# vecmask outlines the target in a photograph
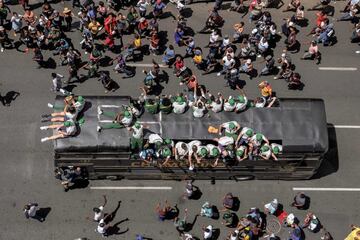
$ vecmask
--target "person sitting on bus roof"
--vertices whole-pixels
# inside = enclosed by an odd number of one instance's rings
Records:
[[[139,156],[143,161],[149,164],[152,164],[154,161],[155,156],[155,152],[154,149],[147,144],[148,145],[144,145],[143,150],[140,151]]]
[[[221,112],[223,109],[224,99],[221,93],[219,91],[218,96],[219,97],[216,97],[210,94],[208,94],[208,100],[206,104],[205,105],[207,109],[213,111],[215,113]]]
[[[186,111],[187,105],[186,98],[181,94],[180,94],[176,97],[175,102],[174,100],[172,104],[173,110],[173,112],[176,114],[182,114]]]
[[[235,153],[236,159],[239,163],[240,162],[244,160],[248,157],[248,149],[245,145],[240,145],[237,149],[236,147]]]
[[[235,141],[234,140],[232,137],[224,136],[223,137],[217,138],[214,139],[214,141],[218,142],[218,145],[222,152],[225,149],[231,148],[233,145]]]
[[[46,142],[44,141],[52,140],[74,136],[77,132],[77,127],[74,121],[73,120],[69,120],[59,124],[52,124],[54,125],[44,126],[40,127],[41,130],[56,129],[57,129],[57,133],[50,137],[46,137],[41,139],[41,142]]]
[[[60,110],[64,109],[63,111],[65,112],[67,108],[71,106],[75,108],[76,109],[76,113],[78,114],[83,110],[85,105],[85,101],[84,97],[80,96],[75,97],[72,95],[65,97],[64,101],[65,105],[64,105],[59,106],[48,103],[48,107],[52,108],[56,110]]]
[[[187,154],[188,154],[189,150],[188,144],[187,144],[184,142],[180,141],[175,144],[174,151],[173,155],[175,156],[175,160],[184,159]]]
[[[219,161],[221,155],[221,151],[219,147],[212,144],[207,144],[206,146],[209,151],[208,157],[211,159],[215,159],[214,163],[210,166],[215,167],[218,165],[218,161]]]
[[[147,93],[145,89],[146,88],[141,87],[139,88],[144,92],[140,95],[143,96],[144,102],[144,107],[145,111],[150,112],[148,113],[154,114],[158,113],[159,109],[159,105],[160,101],[159,102],[159,97],[157,97],[154,99],[152,99],[148,98]]]
[[[166,165],[171,158],[172,157],[172,153],[171,149],[167,146],[162,146],[157,152],[156,154],[158,159],[164,160],[164,161],[161,165],[161,167],[166,166]]]
[[[135,100],[131,99],[130,102],[129,110],[131,111],[134,116],[138,118],[139,117],[141,116],[144,111],[144,107],[142,102],[139,100]]]
[[[67,110],[62,112],[57,112],[50,114],[44,114],[43,113],[41,122],[50,122],[48,121],[55,122],[65,122],[69,120],[77,121],[76,120],[77,116],[77,112],[75,108],[76,107],[71,106],[67,108],[64,108]]]
[[[278,160],[277,155],[282,153],[283,149],[283,146],[279,144],[275,143],[271,143],[270,145],[272,153],[272,158],[276,161]]]
[[[246,109],[248,105],[248,100],[243,90],[241,89],[239,89],[241,93],[238,97],[236,103],[235,112],[238,113],[243,111],[246,110]]]
[[[229,112],[230,112],[234,111],[236,107],[236,103],[235,99],[231,96],[229,96],[229,97],[226,101],[225,99],[224,107],[224,111]]]
[[[229,121],[224,123],[219,126],[219,135],[223,134],[222,133],[222,129],[224,129],[225,136],[231,137],[234,138],[234,141],[237,137],[237,132],[238,132],[240,128],[240,124],[238,122],[234,121]]]
[[[188,150],[189,148],[188,155],[189,169],[191,172],[194,168],[194,164],[193,166],[192,160],[193,156],[195,159],[195,155],[199,146],[201,145],[201,142],[197,140],[194,140],[188,143]]]
[[[208,146],[201,145],[199,147],[198,145],[196,152],[195,157],[197,164],[200,164],[202,159],[203,161],[207,156],[209,152],[208,148],[206,147]]]
[[[257,133],[250,138],[249,147],[250,152],[255,151],[257,151],[260,146],[264,143],[268,144],[269,146],[269,141],[264,135],[260,133]]]
[[[159,134],[153,133],[151,134],[150,134],[148,138],[148,142],[149,144],[153,144],[156,148],[157,149],[158,149],[163,145],[164,141],[162,137]]]
[[[170,114],[172,111],[172,103],[170,99],[171,98],[171,94],[170,96],[165,95],[160,98],[160,102],[158,103],[160,103],[159,110],[164,113],[166,114]]]
[[[260,147],[259,154],[260,157],[265,160],[269,160],[272,155],[272,153],[271,148],[269,144],[266,143],[264,144]]]
[[[99,121],[99,125],[97,127],[97,131],[99,132],[103,129],[119,129],[123,128],[128,127],[132,124],[133,120],[134,120],[132,112],[127,110],[127,109],[118,113],[107,111],[103,111],[99,106],[98,113],[100,115],[102,115],[113,118],[115,119],[113,121],[105,120],[101,120]]]
[[[198,99],[198,100],[194,102],[191,106],[193,110],[193,116],[196,118],[201,118],[205,115],[206,109],[203,102],[202,103],[201,99]]]
[[[248,127],[243,127],[238,136],[236,140],[235,145],[236,145],[240,144],[238,145],[248,144],[250,139],[254,134],[254,133],[253,129],[252,129]]]

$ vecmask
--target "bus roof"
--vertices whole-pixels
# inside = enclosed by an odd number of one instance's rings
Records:
[[[151,132],[159,133],[162,137],[177,140],[191,141],[192,140],[210,140],[219,136],[208,133],[208,127],[211,126],[217,127],[222,123],[230,121],[236,121],[240,123],[242,127],[246,126],[252,128],[256,132],[262,133],[271,141],[280,141],[284,147],[283,152],[326,152],[328,148],[328,141],[327,126],[324,102],[319,99],[294,99],[284,98],[279,100],[280,103],[278,107],[266,108],[250,108],[241,113],[225,112],[216,113],[210,112],[209,115],[202,118],[194,118],[190,109],[185,114],[154,114],[145,113],[137,120],[148,126],[145,137]],[[79,134],[75,137],[60,139],[54,141],[54,150],[59,153],[64,152],[96,152],[119,151],[128,151],[130,143],[130,135],[127,129],[110,129],[97,132],[96,128],[98,124],[99,118],[97,111],[98,106],[105,105],[130,105],[130,97],[106,96],[85,96],[86,103],[84,114],[85,123],[80,128]],[[64,98],[58,96],[56,100],[56,104],[62,104]],[[117,108],[108,108],[108,110],[118,112]]]

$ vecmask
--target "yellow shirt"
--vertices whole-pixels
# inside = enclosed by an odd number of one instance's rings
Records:
[[[353,231],[352,229],[352,232],[343,240],[360,240],[360,229],[359,227],[355,227]]]
[[[141,38],[136,39],[134,41],[134,45],[136,48],[141,47]]]
[[[272,92],[271,88],[267,87],[263,87],[262,89],[261,87],[261,94],[263,97],[267,97],[272,94]]]
[[[200,64],[202,61],[202,56],[200,55],[195,55],[193,58],[193,59],[196,64]]]

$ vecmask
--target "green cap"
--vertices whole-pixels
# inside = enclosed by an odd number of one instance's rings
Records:
[[[200,151],[200,156],[205,157],[206,156],[208,152],[205,148],[201,148]]]
[[[215,157],[219,155],[220,153],[219,149],[216,147],[214,147],[211,152],[211,156]]]
[[[232,98],[231,97],[228,101],[231,106],[235,105],[235,100]]]
[[[82,96],[78,96],[77,99],[77,101],[82,102],[80,103],[84,102],[84,98]]]
[[[263,138],[262,134],[258,133],[256,135],[256,139],[257,141],[261,141]]]
[[[240,149],[237,149],[236,152],[236,156],[240,157],[244,154],[244,150]]]
[[[181,104],[185,102],[183,98],[184,97],[178,96],[176,100],[176,102],[180,103]]]
[[[64,126],[67,127],[71,126],[73,124],[69,121],[65,121],[67,122],[64,122]]]
[[[239,96],[238,97],[238,101],[241,103],[245,103],[245,97],[241,95]]]
[[[273,153],[276,154],[278,154],[280,151],[279,147],[277,146],[276,145],[273,149]]]
[[[164,140],[165,145],[166,144],[171,144],[171,139],[167,138]]]
[[[249,128],[246,132],[247,137],[248,136],[252,136],[253,135],[253,131],[250,129]]]
[[[85,123],[85,119],[84,118],[80,118],[78,121],[79,124],[81,125]]]
[[[171,152],[169,148],[164,148],[162,152],[162,155],[165,157],[171,156]]]
[[[232,122],[229,123],[229,128],[231,129],[235,129],[236,127],[234,123]]]
[[[137,121],[134,125],[134,127],[139,129],[140,127],[141,129],[141,124],[138,122]]]
[[[124,114],[125,117],[129,118],[131,115],[129,111],[125,111]]]
[[[270,150],[269,146],[265,145],[261,147],[260,150],[262,152],[266,152]]]

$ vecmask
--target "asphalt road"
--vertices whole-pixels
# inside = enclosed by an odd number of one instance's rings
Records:
[[[92,208],[99,205],[102,200],[101,194],[107,194],[109,202],[104,212],[111,212],[116,206],[118,200],[122,202],[113,224],[128,217],[130,220],[117,225],[123,234],[109,237],[109,239],[135,239],[135,234],[140,233],[155,240],[170,240],[177,239],[177,233],[171,222],[159,222],[154,213],[154,208],[157,202],[167,199],[172,203],[177,203],[182,217],[184,207],[188,208],[190,222],[198,212],[203,202],[208,201],[220,207],[222,195],[230,191],[239,197],[241,204],[237,216],[241,216],[251,207],[259,207],[276,197],[284,206],[287,211],[292,211],[302,219],[305,213],[293,210],[288,206],[294,194],[293,187],[334,187],[357,188],[360,167],[358,160],[360,150],[358,146],[360,129],[348,129],[336,128],[331,130],[333,153],[318,178],[307,181],[253,181],[243,182],[219,181],[212,185],[206,181],[198,181],[194,184],[199,186],[203,194],[198,201],[184,201],[180,199],[185,183],[168,181],[121,181],[117,182],[101,181],[90,182],[89,187],[64,193],[60,185],[53,177],[52,147],[51,143],[40,144],[40,140],[45,134],[39,130],[40,122],[40,115],[49,111],[46,105],[54,100],[54,94],[50,92],[51,82],[50,73],[54,71],[67,75],[66,67],[37,70],[31,54],[25,54],[12,50],[7,50],[0,54],[1,90],[2,96],[12,91],[21,94],[7,107],[1,107],[0,124],[1,138],[0,200],[1,204],[0,212],[2,229],[0,239],[7,240],[27,239],[32,240],[71,240],[78,237],[87,237],[91,239],[101,239],[94,231],[96,224],[87,218],[92,217]],[[300,53],[291,56],[302,76],[305,86],[304,91],[289,91],[283,80],[274,80],[270,77],[249,79],[244,76],[246,83],[244,89],[250,98],[258,96],[257,84],[262,80],[269,80],[279,97],[300,97],[321,98],[325,100],[328,122],[334,125],[360,125],[360,116],[358,104],[360,84],[358,80],[359,71],[320,71],[313,61],[301,61],[300,56],[307,46],[303,45]],[[360,192],[307,192],[312,199],[310,208],[319,218],[322,223],[333,235],[336,240],[344,239],[351,223],[360,224],[360,218],[358,210]],[[355,51],[359,49],[358,45],[349,43],[351,25],[346,22],[334,23],[338,42],[335,46],[320,49],[323,55],[322,67],[359,67],[359,61]],[[113,95],[128,95],[137,96],[140,92],[138,88],[143,79],[142,68],[138,67],[136,76],[131,79],[124,79],[112,73],[112,77],[119,83],[120,87]],[[50,208],[44,223],[25,219],[22,212],[23,205],[30,201],[39,203],[41,208]],[[201,3],[192,5],[192,15],[188,23],[195,31],[202,27],[211,4]],[[198,73],[199,82],[205,84],[211,92],[221,91],[226,95],[235,94],[232,90],[223,87],[223,79],[213,74],[203,77]],[[72,89],[75,94],[103,95],[104,91],[100,83],[93,78],[77,85]],[[171,186],[172,190],[92,190],[90,186]],[[211,224],[220,229],[220,240],[230,231],[221,226],[220,222],[199,217],[192,232],[197,236],[201,237],[201,225]],[[221,11],[226,20],[223,33],[232,35],[232,25],[241,19],[238,14]],[[164,85],[163,93],[174,93],[183,90],[169,70],[165,69],[170,75],[169,83]],[[171,18],[160,20],[160,30],[168,31],[168,44],[172,43],[172,37],[175,25]],[[301,29],[299,36],[301,42],[310,41],[306,35],[315,19],[314,12],[307,12],[310,24],[307,28]],[[278,10],[271,10],[274,19],[279,25],[284,17],[289,17],[291,13],[284,14]],[[208,35],[196,35],[194,40],[202,45],[208,42]],[[77,31],[70,34],[75,46],[79,46],[80,35]],[[146,56],[141,63],[151,63],[152,58],[160,62],[161,56]],[[275,50],[275,55],[279,56],[284,46],[282,39]],[[345,2],[337,2],[335,18],[339,16],[339,10]],[[314,235],[306,233],[307,239],[312,240],[320,239],[320,235]],[[311,6],[311,1],[305,1],[305,9]],[[250,26],[245,16],[244,21],[249,32]],[[257,61],[254,66],[259,70],[262,64]],[[174,6],[169,6],[168,10],[175,12]],[[180,53],[184,53],[185,49],[175,49]],[[53,56],[47,52],[45,58]],[[60,2],[55,8],[62,7]],[[20,11],[20,7],[11,7]]]

